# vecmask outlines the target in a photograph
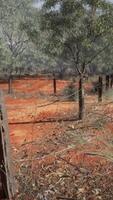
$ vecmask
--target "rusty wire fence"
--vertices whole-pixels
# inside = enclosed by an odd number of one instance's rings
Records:
[[[22,168],[23,162],[27,163],[28,167],[30,164],[30,173],[31,183],[34,179],[33,170],[35,161],[41,161],[44,157],[48,157],[52,155],[52,150],[46,155],[41,152],[38,156],[37,150],[37,146],[44,145],[44,141],[36,141],[37,124],[43,123],[46,129],[45,123],[55,123],[55,130],[58,126],[64,131],[65,126],[64,122],[75,121],[77,120],[78,112],[78,89],[70,94],[68,95],[63,93],[62,90],[55,94],[54,93],[53,83],[51,79],[51,86],[50,84],[51,89],[49,94],[46,92],[35,92],[33,91],[28,93],[28,91],[25,92],[17,91],[15,86],[13,93],[8,95],[5,89],[4,94],[5,98],[12,98],[12,103],[6,103],[6,107],[8,114],[8,122],[10,126],[19,125],[21,132],[21,125],[30,125],[30,131],[27,133],[30,134],[30,140],[23,140],[22,144],[18,147],[22,147],[19,153],[22,153],[23,150],[25,154],[22,158],[13,160],[14,165],[17,166],[16,171],[20,164]],[[89,118],[99,116],[109,119],[111,121],[113,121],[113,117],[110,112],[106,113],[104,110],[107,106],[111,106],[111,110],[113,109],[112,88],[109,88],[104,92],[103,97],[103,103],[98,103],[97,92],[92,94],[86,92],[85,97],[85,109],[86,117]],[[51,147],[54,141],[49,141],[48,144]],[[75,100],[70,100],[70,97],[74,97],[72,96],[76,96]],[[63,141],[59,141],[60,145],[64,145],[66,150],[65,144],[63,144]],[[103,106],[103,112],[100,110],[99,106]],[[98,81],[96,86],[98,90]],[[27,155],[28,151],[30,153]],[[15,155],[17,156],[18,152]],[[61,124],[58,123],[61,122]]]

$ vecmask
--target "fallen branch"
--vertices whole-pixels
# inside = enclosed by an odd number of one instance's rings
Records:
[[[65,197],[57,197],[58,200],[74,200],[76,199]]]

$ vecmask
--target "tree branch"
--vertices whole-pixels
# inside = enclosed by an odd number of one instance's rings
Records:
[[[82,73],[78,67],[79,61],[79,49],[77,44],[77,48],[76,57],[75,59],[75,55],[71,47],[69,46],[71,45],[65,44],[65,45],[70,51],[73,58],[74,63],[79,74],[80,76]]]
[[[91,64],[94,59],[99,55],[108,47],[109,47],[109,44],[105,45],[107,46],[103,46],[105,47],[103,48],[94,55],[91,59],[92,60],[89,60],[86,64],[86,65]]]

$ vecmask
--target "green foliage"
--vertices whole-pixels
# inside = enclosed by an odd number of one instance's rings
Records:
[[[0,34],[1,42],[0,46],[1,44],[2,53],[0,50],[0,56],[2,57],[0,65],[0,72],[5,75],[9,76],[16,73],[15,69],[19,68],[21,69],[17,71],[19,72],[23,67],[23,71],[27,71],[27,68],[31,68],[31,72],[33,67],[35,72],[37,69],[42,61],[43,60],[37,51],[36,47],[31,41],[29,38],[27,33],[22,28],[22,23],[24,24],[29,20],[33,20],[34,14],[34,10],[35,10],[32,6],[32,0],[18,0],[10,1],[12,0],[8,0],[6,1],[1,1],[0,14],[1,18],[0,19],[1,24]],[[31,25],[29,22],[29,26]],[[26,25],[27,27],[27,22]]]
[[[76,74],[77,73],[85,73],[85,70],[90,69],[90,65],[97,66],[97,70],[100,74],[100,72],[104,71],[112,70],[112,64],[113,60],[112,56],[113,38],[113,5],[103,0],[96,0],[92,1],[86,0],[44,0],[44,4],[41,10],[32,7],[32,0],[13,0],[15,1],[7,0],[8,1],[1,0],[0,15],[1,28],[0,31],[1,45],[2,51],[0,56],[3,58],[1,64],[1,68],[5,66],[13,71],[13,68],[18,67],[24,67],[27,65],[36,68],[40,67],[44,68],[49,66],[51,70],[58,66],[60,60],[62,60],[62,64],[68,67],[73,67]]]
[[[59,0],[61,1],[53,0],[45,0],[42,12],[42,16],[41,29],[49,33],[48,35],[47,42],[45,50],[48,54],[54,57],[58,57],[62,55],[62,57],[69,61],[72,65],[72,66],[76,68],[79,74],[84,72],[86,67],[90,65],[90,63],[97,63],[97,60],[100,60],[99,55],[103,56],[102,55],[105,49],[109,48],[109,45],[113,45],[111,37],[112,37],[112,29],[113,25],[112,14],[113,6],[105,1],[99,0],[94,1],[80,0],[81,1],[74,0],[70,1],[66,0]]]

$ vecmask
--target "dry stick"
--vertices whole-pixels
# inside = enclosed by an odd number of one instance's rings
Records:
[[[77,200],[75,198],[73,199],[74,198],[62,197],[57,197],[58,200]]]
[[[71,163],[64,158],[61,157],[57,155],[57,158],[62,161],[66,163],[67,164],[72,167],[80,173],[84,174],[84,171],[83,173],[79,167],[76,166],[78,165],[76,165],[72,163]]]
[[[97,156],[100,157],[104,159],[108,159],[106,160],[113,162],[113,157],[108,156],[103,154],[97,153],[99,152],[86,152],[83,154],[90,156],[95,156],[93,157]]]

